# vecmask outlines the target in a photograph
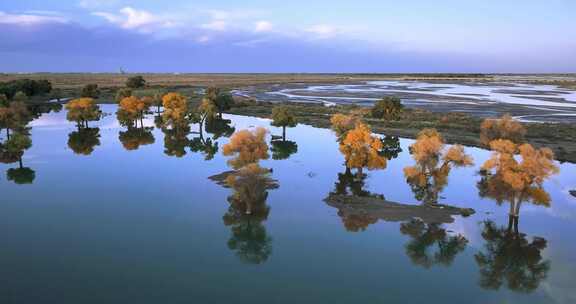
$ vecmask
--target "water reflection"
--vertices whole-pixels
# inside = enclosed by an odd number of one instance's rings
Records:
[[[230,137],[235,131],[235,127],[231,126],[232,121],[228,119],[216,118],[206,120],[205,127],[206,132],[211,133],[214,140],[216,140],[222,137]]]
[[[35,171],[28,167],[24,167],[22,158],[24,154],[24,152],[32,146],[32,142],[27,128],[21,128],[19,131],[13,134],[4,142],[0,144],[0,162],[5,163],[18,163],[18,168],[9,168],[6,173],[7,180],[12,181],[17,184],[32,184],[35,178]]]
[[[100,128],[79,128],[79,129],[68,134],[68,147],[76,154],[83,155],[87,156],[93,153],[95,147],[100,145]]]
[[[296,142],[287,140],[271,140],[271,145],[272,159],[277,160],[284,160],[290,158],[290,156],[298,152],[298,146]]]
[[[463,235],[449,235],[441,225],[436,223],[426,223],[419,219],[414,219],[400,225],[400,232],[405,235],[409,236],[411,239],[405,246],[406,253],[414,264],[425,268],[429,268],[437,264],[445,266],[450,266],[458,254],[464,251],[467,245],[468,241]]]
[[[127,150],[138,150],[141,146],[153,144],[156,141],[152,132],[154,128],[152,127],[128,127],[127,131],[120,131],[118,137],[123,146]]]
[[[253,164],[245,167],[228,176],[227,183],[235,192],[227,198],[230,205],[227,212],[223,217],[224,224],[230,227],[232,234],[228,242],[228,246],[244,262],[255,264],[260,264],[266,261],[272,253],[272,239],[268,235],[263,223],[269,217],[270,207],[267,205],[268,189],[278,188],[276,182],[271,180],[269,170],[261,168],[257,164]]]
[[[488,220],[483,223],[483,227],[482,236],[486,243],[483,250],[475,255],[475,259],[480,269],[480,284],[484,289],[498,290],[505,284],[508,289],[515,291],[528,293],[537,289],[541,282],[545,279],[550,268],[550,261],[543,259],[542,252],[547,246],[547,242],[545,238],[535,237],[530,242],[527,238],[526,235],[518,232],[517,227],[514,223],[514,216],[511,215],[508,227],[499,227],[492,221]]]
[[[161,129],[164,134],[164,153],[169,156],[172,156],[180,158],[187,154],[186,149],[189,144],[188,134],[190,133],[190,126],[183,126],[178,128],[163,128]]]

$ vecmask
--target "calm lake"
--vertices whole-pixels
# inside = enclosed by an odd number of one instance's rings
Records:
[[[324,199],[346,180],[346,169],[334,135],[330,130],[301,125],[287,130],[288,139],[297,144],[297,152],[261,162],[261,166],[273,169],[272,177],[278,181],[279,188],[267,191],[267,212],[234,218],[234,211],[227,199],[233,192],[207,178],[229,170],[221,148],[229,139],[224,135],[214,140],[220,149],[211,159],[209,153],[197,152],[166,139],[162,131],[156,127],[140,141],[131,140],[116,120],[114,105],[103,105],[102,110],[109,115],[89,126],[99,128],[99,137],[77,139],[75,124],[67,121],[65,112],[45,114],[31,124],[33,145],[23,156],[23,166],[35,171],[19,178],[6,174],[10,168],[18,168],[18,163],[0,165],[0,266],[1,270],[0,303],[414,303],[576,303],[576,199],[568,191],[576,188],[576,165],[559,163],[560,172],[544,184],[552,200],[549,207],[524,204],[521,209],[517,236],[512,241],[507,237],[508,206],[480,196],[477,184],[480,180],[479,168],[491,153],[477,148],[465,148],[475,161],[475,166],[451,170],[447,184],[438,195],[440,203],[475,209],[476,213],[468,217],[455,216],[451,222],[427,223],[417,219],[388,220],[365,215],[347,217],[347,213],[326,203]],[[362,189],[383,195],[388,201],[416,205],[421,204],[404,177],[403,168],[414,163],[407,149],[413,140],[400,139],[401,153],[389,162],[386,170],[368,171]],[[235,130],[263,126],[277,136],[282,129],[272,127],[267,119],[225,115]],[[154,117],[150,115],[143,125],[154,128]],[[214,136],[205,130],[203,140]],[[187,137],[191,141],[200,135],[194,133]]]

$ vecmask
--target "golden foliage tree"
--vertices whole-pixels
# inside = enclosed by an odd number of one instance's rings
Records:
[[[529,144],[518,144],[506,139],[498,139],[490,142],[490,147],[493,152],[491,157],[483,164],[482,169],[486,175],[482,185],[480,183],[481,193],[495,198],[498,200],[506,200],[510,202],[510,215],[518,217],[521,204],[524,201],[531,201],[535,204],[548,206],[550,201],[549,195],[543,188],[544,181],[551,176],[558,173],[559,169],[554,162],[554,153],[548,148],[543,148],[537,149]],[[520,157],[516,157],[517,153]]]
[[[99,107],[95,102],[93,98],[84,97],[86,98],[80,98],[69,101],[65,106],[66,110],[68,111],[67,116],[67,120],[76,122],[79,129],[83,127],[88,129],[88,121],[96,121],[100,119],[102,114]]]
[[[143,118],[148,110],[150,106],[150,101],[144,98],[140,98],[133,96],[123,98],[120,102],[117,112],[117,117],[120,122],[130,127],[136,126],[139,120],[143,128]]]
[[[419,134],[414,144],[410,145],[410,150],[415,161],[415,166],[408,166],[404,168],[404,174],[418,200],[428,204],[435,204],[438,200],[438,195],[448,183],[448,176],[451,170],[452,166],[460,167],[465,166],[471,166],[473,162],[472,158],[465,153],[463,147],[459,145],[455,145],[446,150],[443,137],[434,129],[424,129]]]
[[[229,160],[228,164],[234,168],[238,169],[252,163],[258,163],[260,160],[269,158],[268,150],[268,146],[265,138],[268,131],[265,129],[260,127],[252,131],[250,130],[242,130],[235,133],[231,137],[229,143],[223,146],[223,154],[226,156],[234,156],[234,158]]]
[[[202,132],[204,125],[207,119],[208,120],[215,119],[218,113],[218,110],[215,104],[210,99],[206,98],[204,98],[198,107],[197,112],[197,118],[196,118],[199,124],[200,130],[200,132]]]
[[[357,124],[361,122],[361,119],[357,116],[353,115],[335,114],[330,118],[332,129],[335,133],[338,138],[338,141],[342,141],[346,136],[347,132],[355,128]]]
[[[488,147],[493,140],[500,139],[505,139],[515,143],[520,143],[524,142],[524,137],[526,133],[526,130],[523,125],[519,122],[513,119],[510,115],[507,114],[498,119],[486,119],[482,122],[481,126],[481,130],[480,139],[482,144]]]
[[[382,141],[378,137],[373,136],[368,126],[362,123],[358,123],[355,128],[347,132],[345,137],[340,144],[340,151],[345,157],[347,167],[357,169],[361,173],[363,168],[368,168],[369,170],[384,169],[387,164],[386,158],[379,154],[383,147]]]
[[[165,125],[168,125],[175,129],[179,129],[187,125],[188,125],[188,103],[186,97],[178,93],[168,93],[162,98],[163,102],[164,111],[162,114],[163,121]]]

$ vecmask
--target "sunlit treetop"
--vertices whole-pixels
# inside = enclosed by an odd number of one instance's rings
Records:
[[[357,116],[348,115],[340,114],[336,114],[331,117],[331,121],[332,129],[335,133],[339,141],[343,140],[347,132],[355,128],[356,126],[362,120]]]
[[[485,119],[481,125],[481,133],[480,135],[481,143],[486,146],[489,146],[492,141],[498,139],[505,139],[517,144],[524,142],[524,138],[526,133],[526,130],[522,124],[507,114],[498,119]]]
[[[345,137],[340,146],[340,151],[345,156],[347,168],[355,168],[360,170],[365,167],[371,170],[386,168],[387,162],[386,158],[380,155],[380,152],[383,148],[383,143],[378,137],[373,136],[368,126],[362,123],[358,123],[355,128],[347,132]]]
[[[94,121],[99,120],[101,116],[101,112],[99,106],[95,102],[93,98],[85,97],[69,101],[65,106],[66,110],[68,110],[67,117],[68,121],[75,121],[79,123],[82,122],[86,123],[89,121]]]
[[[435,204],[438,200],[438,195],[448,183],[448,177],[453,166],[459,167],[464,166],[469,166],[473,164],[472,158],[466,154],[463,147],[459,145],[454,145],[446,150],[443,138],[435,129],[424,129],[418,135],[417,139],[410,147],[412,156],[417,163],[413,166],[408,166],[404,168],[404,174],[406,178],[417,198],[425,203],[430,203]]]
[[[536,149],[529,144],[518,145],[508,140],[499,139],[491,142],[490,146],[493,151],[492,157],[483,164],[482,169],[497,174],[501,175],[502,181],[509,185],[514,190],[520,192],[530,188],[532,185],[540,185],[550,176],[558,173],[559,169],[554,162],[554,153],[548,148],[544,148]],[[521,161],[518,161],[514,154],[519,154]]]
[[[166,124],[170,124],[174,126],[180,125],[184,123],[186,119],[186,115],[188,114],[188,103],[186,97],[178,93],[168,93],[162,98],[164,110],[162,114],[163,119]]]

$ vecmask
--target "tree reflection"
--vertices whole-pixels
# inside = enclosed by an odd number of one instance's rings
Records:
[[[95,147],[100,145],[100,139],[99,128],[80,128],[79,130],[69,133],[68,140],[68,146],[75,154],[84,155],[89,155],[93,152]]]
[[[210,177],[210,179],[234,191],[232,195],[228,197],[229,206],[228,211],[223,218],[225,225],[231,227],[232,235],[228,242],[228,246],[244,262],[258,264],[265,262],[272,253],[272,240],[267,234],[263,223],[268,217],[270,209],[267,205],[268,190],[278,188],[277,182],[270,177],[271,170],[260,167],[259,161],[268,158],[268,147],[265,140],[267,130],[260,128],[252,131],[244,129],[232,135],[230,142],[223,147],[223,155],[234,157],[227,162],[234,170]]]
[[[33,144],[26,128],[21,128],[19,132],[15,133],[8,139],[4,143],[0,143],[0,162],[7,163],[13,163],[18,162],[18,168],[11,168],[6,171],[7,179],[16,183],[17,184],[32,184],[35,178],[35,171],[28,167],[24,167],[22,158],[25,150],[29,149]]]
[[[335,184],[335,188],[332,194],[343,195],[364,196],[368,196],[372,193],[364,189],[367,174],[353,173],[350,168],[346,167],[345,171],[342,173],[338,173],[338,180]]]
[[[231,126],[231,120],[218,118],[213,118],[207,120],[205,124],[205,128],[206,132],[211,133],[213,140],[217,140],[218,138],[225,137],[230,137],[235,131],[235,127]]]
[[[174,156],[180,158],[187,154],[186,149],[189,145],[190,141],[187,136],[190,132],[190,126],[181,126],[178,128],[163,128],[162,131],[164,134],[164,153],[169,156]]]
[[[282,160],[287,159],[293,154],[297,153],[298,149],[298,146],[296,142],[292,141],[282,140],[272,140],[271,145],[272,159],[277,160]]]
[[[35,179],[35,171],[28,167],[22,167],[22,163],[20,161],[20,167],[18,168],[11,168],[7,170],[7,179],[16,183],[17,184],[32,184]]]
[[[499,290],[505,283],[508,289],[515,291],[528,293],[533,291],[538,288],[539,284],[545,279],[550,268],[550,262],[542,258],[541,251],[547,247],[547,242],[544,238],[534,237],[531,242],[527,239],[525,234],[518,233],[513,216],[510,216],[509,227],[497,227],[493,221],[485,221],[482,236],[486,242],[484,247],[484,251],[480,252],[475,255],[476,262],[480,268],[480,285],[486,289]]]
[[[383,146],[382,150],[380,151],[380,155],[390,160],[397,158],[402,151],[403,151],[400,145],[399,137],[386,135],[385,137],[381,139]]]
[[[153,127],[139,127],[141,128],[133,127],[128,127],[127,131],[119,131],[119,139],[123,146],[127,150],[136,150],[140,148],[140,146],[154,144],[155,140],[153,133]]]
[[[359,171],[354,172],[346,165],[343,173],[338,173],[338,178],[334,186],[334,190],[330,192],[329,197],[337,196],[358,197],[371,197],[384,200],[383,194],[375,194],[365,189],[367,174]],[[368,226],[377,222],[379,218],[370,214],[369,212],[350,212],[350,210],[343,208],[338,208],[338,215],[341,219],[343,224],[347,231],[352,232],[358,232],[366,230]],[[389,160],[396,158],[401,151],[398,137],[387,137],[381,140],[383,144],[379,154]]]
[[[218,146],[218,142],[213,141],[211,138],[203,139],[205,137],[201,136],[195,138],[190,141],[190,147],[191,151],[196,152],[201,152],[205,156],[205,160],[209,160],[213,159],[219,148]]]
[[[466,248],[468,241],[463,235],[449,235],[441,225],[437,223],[426,223],[419,219],[412,219],[411,221],[401,224],[400,229],[401,233],[411,237],[411,241],[407,243],[405,247],[406,253],[414,264],[425,268],[429,268],[437,264],[445,266],[450,266],[458,254],[462,252]]]
[[[238,170],[227,178],[227,184],[233,189],[234,193],[228,197],[229,207],[228,212],[224,215],[223,219],[226,226],[231,226],[232,236],[228,242],[228,246],[231,250],[235,251],[237,256],[243,261],[248,263],[259,264],[264,262],[268,259],[272,252],[272,239],[267,235],[266,230],[262,223],[268,218],[270,207],[265,203],[268,195],[267,189],[278,186],[270,183],[269,170],[260,167],[256,164],[250,164]]]

